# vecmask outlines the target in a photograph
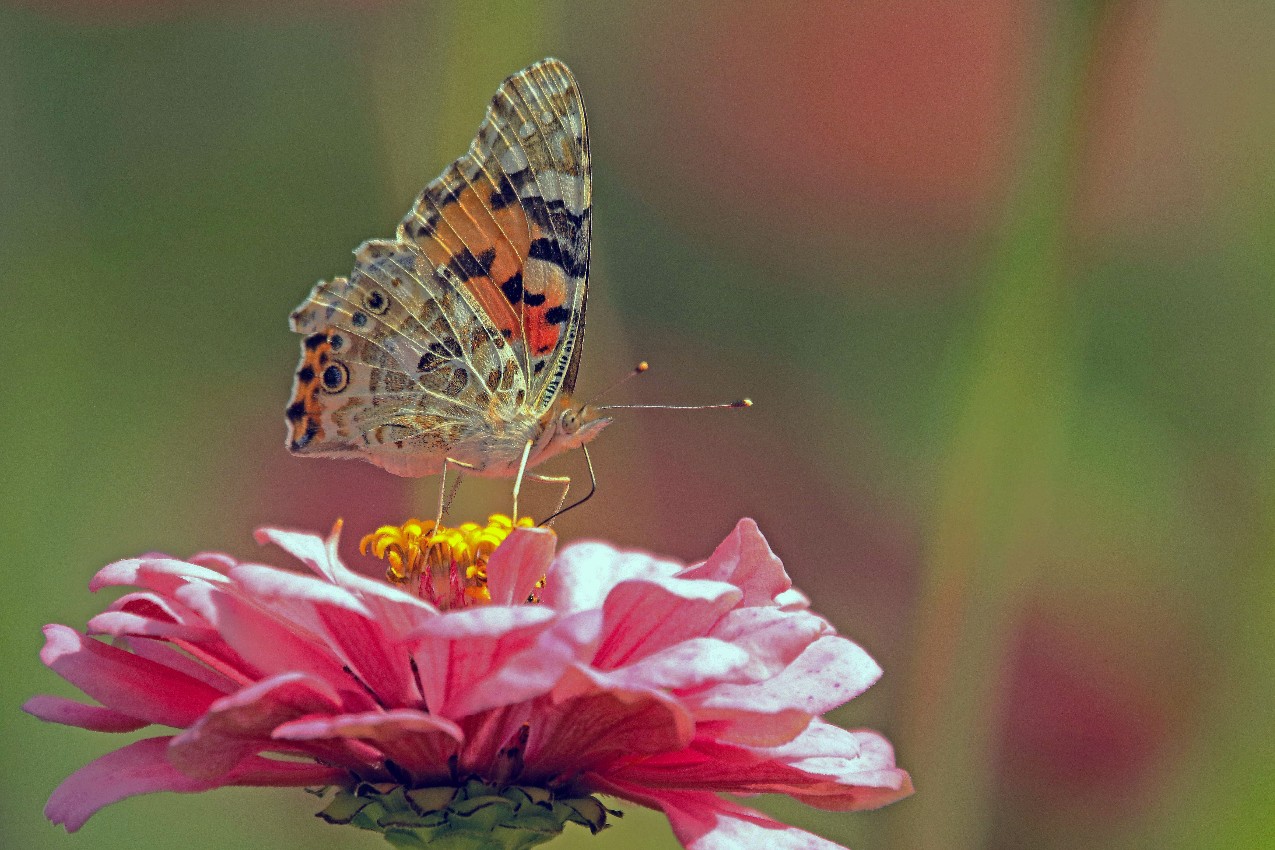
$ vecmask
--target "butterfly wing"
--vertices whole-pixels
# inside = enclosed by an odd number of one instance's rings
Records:
[[[480,441],[498,423],[539,418],[572,391],[582,349],[589,255],[591,176],[586,119],[575,80],[564,64],[548,58],[512,76],[501,85],[469,150],[426,187],[400,225],[394,241],[376,240],[359,247],[351,277],[320,283],[292,316],[292,329],[305,336],[288,416],[290,450],[294,453],[367,459],[397,474],[417,476],[437,473],[451,448],[466,441]]]
[[[577,84],[569,69],[557,59],[545,59],[508,78],[498,89],[470,149],[425,189],[398,228],[398,239],[418,245],[435,264],[454,270],[515,350],[529,389],[528,412],[537,416],[549,410],[560,395],[573,392],[583,340],[591,229],[591,164],[586,116]]]
[[[292,404],[288,407],[289,447],[293,453],[341,457],[363,457],[397,474],[417,476],[437,472],[449,448],[466,439],[492,417],[511,417],[528,394],[521,367],[506,340],[460,282],[445,270],[440,273],[416,247],[388,241],[369,241],[358,249],[352,276],[319,283],[291,318],[293,330],[304,335],[301,363],[296,374]]]

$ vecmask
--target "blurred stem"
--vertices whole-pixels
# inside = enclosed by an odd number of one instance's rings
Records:
[[[1227,582],[1224,597],[1228,612],[1221,624],[1231,627],[1221,642],[1227,651],[1228,665],[1218,672],[1212,696],[1216,703],[1199,738],[1207,745],[1191,777],[1206,776],[1208,781],[1191,784],[1192,802],[1172,823],[1165,844],[1170,847],[1258,848],[1275,846],[1275,723],[1271,720],[1275,698],[1275,554],[1275,373],[1266,361],[1254,370],[1254,385],[1259,384],[1258,369],[1265,370],[1267,410],[1256,444],[1253,467],[1262,498],[1251,541],[1247,541],[1235,574],[1218,578]],[[1247,272],[1270,288],[1275,267],[1275,171],[1269,158],[1264,163],[1266,168],[1233,206],[1245,243],[1233,252],[1248,262]],[[1267,317],[1275,291],[1268,290],[1263,304]],[[1275,128],[1268,126],[1265,138],[1270,139]]]
[[[900,759],[913,773],[918,794],[900,807],[892,837],[895,846],[912,850],[958,850],[988,846],[1002,676],[1014,625],[1034,567],[1041,561],[1048,533],[1074,390],[1076,331],[1068,284],[1067,248],[1085,120],[1101,38],[1114,2],[1045,4],[1038,41],[1047,51],[1035,73],[1021,163],[984,275],[982,307],[953,406],[953,424],[929,547]]]

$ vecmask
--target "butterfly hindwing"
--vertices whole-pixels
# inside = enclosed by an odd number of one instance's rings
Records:
[[[528,402],[531,413],[547,411],[559,396],[572,392],[582,347],[589,262],[591,215],[591,168],[585,112],[575,79],[563,63],[548,58],[510,77],[499,88],[469,150],[424,190],[398,228],[399,240],[415,242],[434,263],[455,272],[515,350],[530,390]]]
[[[414,246],[376,240],[359,247],[352,276],[318,284],[292,318],[293,329],[305,336],[289,414],[292,452],[340,456],[362,455],[399,474],[418,475],[440,463],[447,447],[466,437],[473,424],[494,416],[510,415],[527,395],[521,367],[504,337],[489,323],[459,281],[437,270]]]

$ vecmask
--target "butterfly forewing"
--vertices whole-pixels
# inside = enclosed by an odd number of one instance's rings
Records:
[[[560,394],[572,392],[582,344],[589,261],[591,214],[591,168],[586,117],[576,81],[564,64],[548,58],[507,79],[498,90],[469,150],[425,189],[399,227],[398,238],[415,242],[436,264],[455,270],[515,350],[530,388],[529,409],[537,415],[549,409]]]

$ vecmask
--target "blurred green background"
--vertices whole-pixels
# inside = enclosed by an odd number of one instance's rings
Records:
[[[364,464],[289,458],[282,419],[298,349],[285,318],[317,279],[347,273],[356,243],[390,233],[417,190],[465,148],[497,83],[542,55],[563,57],[578,75],[589,111],[595,167],[594,274],[582,393],[602,387],[644,357],[654,369],[620,393],[635,401],[706,402],[752,395],[749,413],[631,413],[595,444],[601,494],[558,525],[563,539],[595,536],[692,560],[704,556],[742,514],[754,516],[817,608],[881,661],[884,680],[833,718],[886,731],[919,793],[882,813],[841,816],[765,799],[768,811],[860,850],[1011,848],[1261,848],[1275,846],[1275,369],[1275,51],[1275,4],[1249,2],[1076,2],[540,3],[286,2],[27,0],[0,8],[0,284],[7,385],[0,408],[4,431],[0,846],[19,848],[375,848],[380,840],[320,823],[300,790],[141,797],[107,809],[69,839],[39,813],[60,778],[122,739],[42,724],[16,710],[34,692],[72,693],[37,661],[44,622],[81,625],[105,604],[85,587],[99,566],[139,552],[215,549],[282,562],[251,543],[252,528],[271,522],[322,530],[345,516],[348,548],[373,525],[429,512],[436,483],[402,481]],[[555,847],[675,848],[661,817],[629,808],[629,817],[598,839],[576,834]],[[507,483],[468,482],[455,513],[474,517],[506,506]],[[584,476],[578,456],[548,469]]]

